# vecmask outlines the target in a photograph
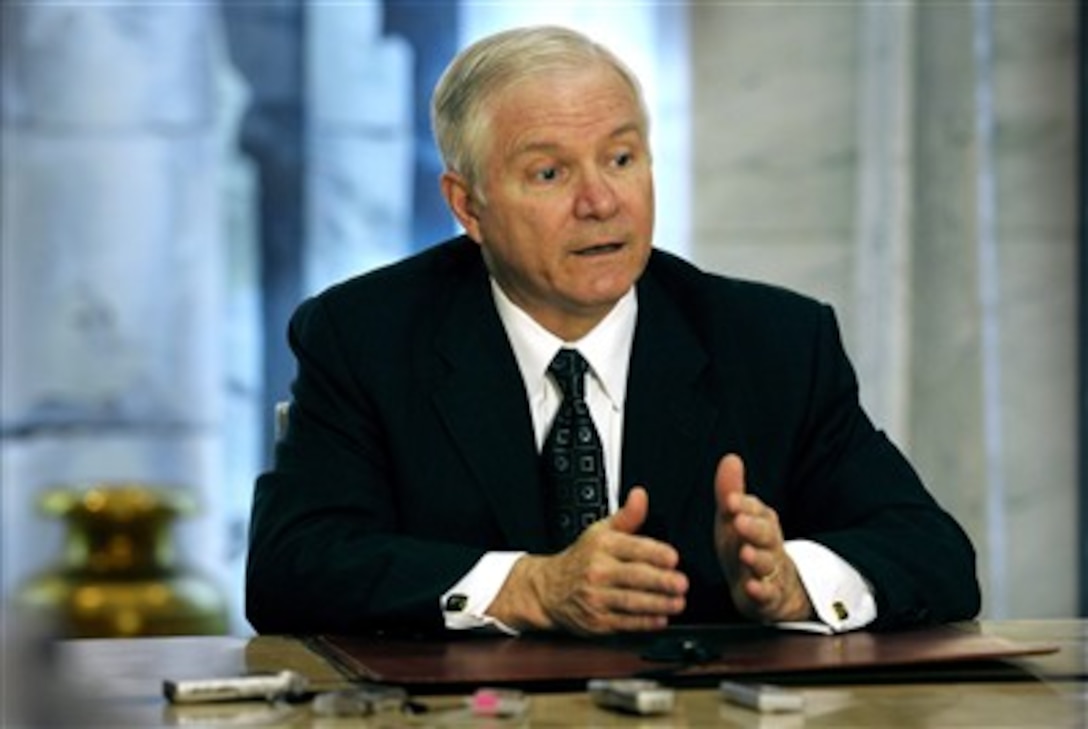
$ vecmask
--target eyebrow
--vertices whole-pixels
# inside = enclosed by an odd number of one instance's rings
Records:
[[[547,141],[541,141],[539,142],[530,142],[515,148],[513,156],[520,156],[527,153],[540,152],[552,152],[562,147],[558,143]],[[642,127],[637,121],[631,121],[620,126],[613,130],[607,137],[610,141],[629,134],[633,132],[641,138],[643,136],[642,131]]]

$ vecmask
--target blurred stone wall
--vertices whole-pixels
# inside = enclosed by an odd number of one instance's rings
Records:
[[[1077,529],[1076,198],[1077,3],[1072,0],[1029,2],[863,2],[853,3],[721,3],[692,5],[694,164],[693,257],[708,269],[785,284],[834,304],[862,382],[862,398],[875,418],[906,449],[935,494],[965,525],[978,547],[986,615],[993,617],[1073,616],[1077,610]]]
[[[114,480],[145,481],[193,489],[208,516],[218,516],[223,508],[224,318],[223,156],[217,90],[216,10],[209,4],[99,5],[8,3],[3,6],[3,65],[0,176],[0,297],[0,446],[3,487],[3,584],[5,593],[26,575],[58,557],[60,526],[35,515],[35,500],[43,488]],[[226,535],[216,520],[204,517],[186,526],[187,539],[202,546],[196,561],[221,578]]]
[[[278,0],[259,4],[13,3],[3,4],[2,131],[0,438],[3,494],[2,591],[6,597],[28,576],[58,560],[63,527],[36,514],[36,497],[48,487],[133,479],[193,489],[201,504],[200,516],[179,523],[178,538],[184,560],[217,580],[231,605],[232,632],[248,632],[241,606],[248,513],[254,477],[269,463],[274,403],[287,398],[294,367],[286,346],[287,317],[304,295],[408,253],[412,200],[411,51],[401,40],[381,37],[381,3],[317,4]]]

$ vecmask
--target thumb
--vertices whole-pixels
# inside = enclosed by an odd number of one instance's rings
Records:
[[[610,519],[610,526],[619,531],[634,535],[642,526],[648,514],[648,494],[642,486],[636,486],[631,489],[624,504]]]
[[[715,493],[719,512],[729,511],[728,506],[730,500],[738,500],[732,494],[744,495],[746,491],[744,463],[738,455],[730,453],[726,455],[720,460],[715,477]]]

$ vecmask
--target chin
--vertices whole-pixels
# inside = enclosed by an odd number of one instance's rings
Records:
[[[626,279],[624,283],[618,283],[604,287],[595,288],[582,297],[583,303],[587,308],[595,308],[610,307],[620,300],[630,289],[634,283],[634,279]]]

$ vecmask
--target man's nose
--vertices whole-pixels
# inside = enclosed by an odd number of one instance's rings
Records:
[[[587,218],[606,219],[615,214],[619,206],[617,196],[611,182],[602,171],[594,169],[585,173],[578,188],[575,203],[575,215],[580,218]]]

